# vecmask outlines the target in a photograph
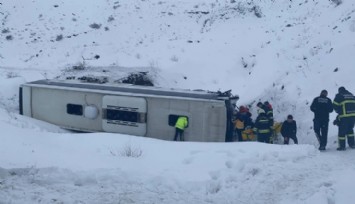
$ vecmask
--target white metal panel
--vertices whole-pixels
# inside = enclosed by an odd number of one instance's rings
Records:
[[[138,97],[116,96],[103,96],[102,107],[104,109],[117,109],[130,112],[137,112],[141,114],[147,114],[147,103],[145,99]],[[102,124],[103,131],[135,135],[141,136],[145,136],[147,131],[147,126],[146,122],[142,123],[136,122],[130,122],[119,120],[109,120],[103,117]]]
[[[147,98],[149,111],[147,116],[148,120],[147,137],[150,137],[167,140],[173,140],[176,127],[168,125],[169,115],[183,115],[188,117],[189,121],[189,125],[184,132],[186,141],[216,142],[225,142],[226,122],[226,110],[224,101],[198,101],[182,100],[159,98]],[[213,120],[209,118],[213,116]]]
[[[41,120],[66,128],[71,129],[94,132],[95,131],[102,131],[102,120],[100,116],[102,115],[100,110],[97,118],[93,119],[84,117],[84,115],[76,115],[68,113],[67,105],[70,104],[81,105],[84,107],[88,104],[97,104],[97,107],[101,107],[102,100],[102,96],[98,94],[93,93],[89,95],[83,92],[70,91],[66,90],[61,90],[46,88],[42,88],[32,87],[31,93],[32,97],[32,105],[31,103],[32,111],[32,117]]]
[[[227,116],[226,107],[223,105],[212,105],[214,106],[209,106],[207,110],[207,115],[206,121],[208,125],[207,130],[205,134],[205,140],[208,141],[216,141],[221,142],[225,141],[225,136],[227,125],[226,127]]]
[[[31,87],[23,86],[22,89],[22,101],[23,115],[27,116],[32,117],[32,105],[31,107],[32,102],[31,91]]]

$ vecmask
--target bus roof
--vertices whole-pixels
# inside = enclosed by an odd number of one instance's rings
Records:
[[[212,92],[201,90],[192,90],[174,89],[146,86],[141,86],[129,84],[120,84],[108,83],[104,84],[90,83],[84,83],[79,81],[67,80],[40,80],[36,81],[27,83],[29,85],[41,85],[62,87],[66,87],[82,89],[98,90],[129,93],[148,95],[164,96],[179,97],[192,98],[213,100],[226,99],[221,97],[221,95],[217,92]]]

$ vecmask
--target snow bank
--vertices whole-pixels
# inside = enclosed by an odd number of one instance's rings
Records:
[[[143,202],[149,203],[163,201],[163,203],[181,203],[192,202],[201,203],[210,202],[229,203],[236,199],[247,202],[255,189],[259,188],[260,195],[253,196],[256,203],[262,203],[266,195],[290,186],[284,179],[292,179],[298,173],[302,181],[309,172],[300,171],[302,165],[310,163],[319,154],[313,146],[279,146],[254,143],[187,143],[165,141],[115,134],[61,134],[45,133],[31,129],[21,129],[5,123],[0,123],[1,129],[5,130],[1,135],[0,154],[2,189],[0,196],[3,200],[14,203],[20,203],[26,201],[35,202],[49,202],[53,200],[60,202],[70,202],[77,201],[93,203],[109,203],[115,198],[120,200],[129,198],[133,202]],[[128,156],[127,151],[138,151],[137,157]],[[108,191],[112,194],[111,199],[101,197]],[[280,198],[276,196],[273,200]]]
[[[351,189],[343,189],[352,184],[345,178],[354,174],[355,169],[347,169],[339,164],[343,162],[341,153],[335,153],[330,161],[329,156],[321,155],[313,145],[291,145],[287,146],[262,144],[253,142],[239,143],[214,143],[174,142],[115,134],[94,133],[90,134],[57,134],[39,131],[35,129],[20,129],[15,126],[2,122],[0,128],[5,130],[0,137],[0,162],[1,166],[0,173],[1,188],[0,199],[6,203],[31,203],[48,202],[81,203],[112,203],[116,202],[133,203],[250,203],[326,203],[329,199],[335,202],[344,200]],[[338,179],[338,170],[345,174],[344,179]]]

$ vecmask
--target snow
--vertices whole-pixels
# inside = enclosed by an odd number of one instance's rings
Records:
[[[57,133],[48,126],[46,132],[33,129],[22,129],[2,122],[1,127],[4,131],[1,137],[0,152],[2,156],[0,162],[2,167],[0,172],[1,186],[0,196],[5,203],[62,203],[200,203],[345,203],[355,198],[351,192],[353,186],[351,178],[355,172],[353,152],[338,152],[331,150],[322,154],[312,145],[271,145],[252,142],[240,143],[215,143],[173,142],[123,135],[100,133],[85,134]],[[135,152],[129,157],[129,151]]]
[[[354,151],[336,152],[337,128],[330,124],[327,152],[319,152],[312,128],[312,114],[309,110],[310,102],[324,89],[328,90],[330,99],[334,97],[339,86],[344,86],[354,93],[355,11],[355,1],[345,0],[338,6],[333,1],[303,0],[283,1],[171,0],[114,1],[102,0],[72,1],[45,0],[20,1],[5,0],[0,3],[0,130],[0,203],[202,203],[285,203],[334,204],[351,203],[355,200],[354,189],[355,162]],[[276,121],[283,121],[289,113],[297,120],[300,145],[270,145],[253,142],[239,143],[208,143],[164,141],[127,135],[104,133],[74,133],[44,122],[18,115],[18,88],[20,84],[34,80],[85,76],[106,77],[111,82],[125,78],[130,72],[147,72],[157,86],[168,88],[203,89],[214,91],[232,89],[232,93],[240,95],[239,105],[250,105],[255,119],[255,102],[269,100],[274,107]],[[74,69],[75,65],[84,65],[84,70]],[[93,117],[95,112],[90,108],[87,115]],[[98,29],[92,28],[94,23],[102,26]]]

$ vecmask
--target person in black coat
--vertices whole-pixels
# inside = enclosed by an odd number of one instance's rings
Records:
[[[296,145],[297,143],[298,145],[298,140],[296,135],[297,133],[297,127],[295,119],[294,121],[292,115],[288,115],[287,120],[284,121],[282,125],[281,132],[281,133],[284,138],[284,144],[289,144],[289,139],[292,139]]]
[[[316,97],[313,101],[310,107],[311,111],[314,112],[314,120],[313,118],[314,126],[314,131],[319,142],[320,143],[319,150],[325,150],[325,148],[327,144],[328,131],[329,123],[329,115],[333,110],[333,105],[331,99],[327,98],[328,93],[326,90],[322,90],[320,96]]]

